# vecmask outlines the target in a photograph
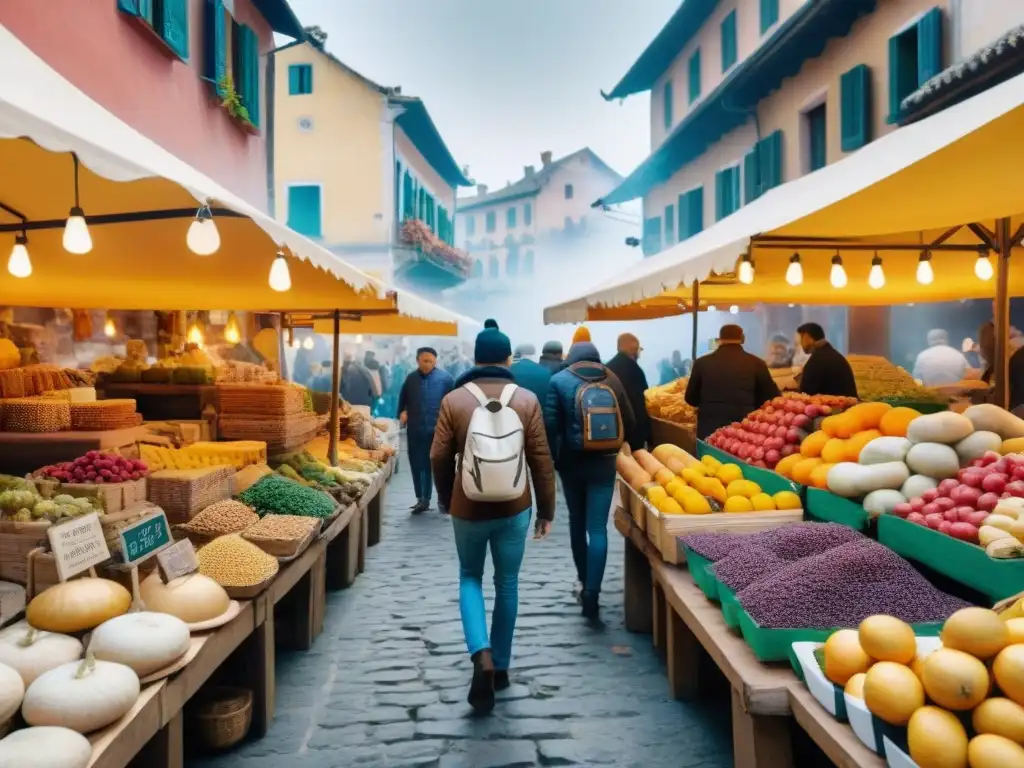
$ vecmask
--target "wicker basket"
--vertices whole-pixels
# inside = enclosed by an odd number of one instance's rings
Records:
[[[8,521],[0,521],[0,580],[13,582],[23,585],[28,584],[28,556],[31,551],[39,547],[48,545],[47,530],[51,524],[47,522],[16,523]]]
[[[227,687],[217,687],[212,691],[208,700],[199,705],[196,711],[196,718],[201,742],[207,749],[218,750],[227,749],[241,742],[246,736],[251,725],[252,717],[253,691],[246,689]]]
[[[185,523],[200,510],[216,502],[229,498],[231,494],[231,479],[235,472],[234,467],[221,466],[190,470],[163,470],[151,474],[148,479],[148,500],[163,509],[169,521],[173,524]]]
[[[246,384],[217,384],[217,391],[220,414],[250,414],[256,416],[285,415],[302,413],[304,406],[304,394],[302,389],[286,385]]]

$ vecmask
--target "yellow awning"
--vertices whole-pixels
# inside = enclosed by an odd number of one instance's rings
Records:
[[[358,319],[342,319],[340,323],[340,332],[344,335],[444,336],[459,336],[459,323],[427,320],[400,315],[382,315],[368,316]],[[290,321],[297,327],[310,327],[318,334],[333,335],[333,319],[320,317],[313,319],[308,316],[290,315]],[[465,318],[462,324],[465,331],[476,322]]]

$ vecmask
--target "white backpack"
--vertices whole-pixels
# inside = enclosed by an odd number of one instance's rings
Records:
[[[525,437],[523,425],[517,413],[509,405],[517,387],[514,383],[506,385],[498,399],[489,399],[478,386],[471,382],[464,386],[480,402],[470,418],[460,469],[463,490],[469,501],[504,502],[520,498],[527,489],[527,471],[525,457]]]

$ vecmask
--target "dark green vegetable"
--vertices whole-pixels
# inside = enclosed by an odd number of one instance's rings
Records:
[[[239,500],[255,509],[261,516],[267,514],[284,514],[319,518],[323,519],[329,517],[336,508],[331,497],[319,491],[302,485],[276,474],[271,474],[262,478],[249,488],[237,496]]]

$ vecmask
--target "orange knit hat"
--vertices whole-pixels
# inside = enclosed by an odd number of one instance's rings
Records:
[[[587,327],[581,325],[576,330],[572,338],[572,343],[575,344],[581,342],[591,342],[591,336]]]

